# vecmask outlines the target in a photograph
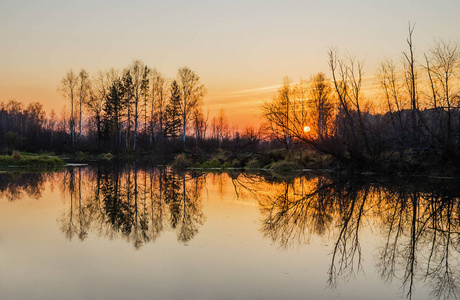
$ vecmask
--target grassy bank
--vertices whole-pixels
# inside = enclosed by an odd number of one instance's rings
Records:
[[[250,171],[253,170],[261,170],[268,171],[279,174],[294,174],[302,172],[305,169],[328,169],[336,167],[335,166],[330,156],[319,154],[313,151],[287,151],[282,148],[273,150],[255,153],[240,153],[236,156],[234,153],[221,151],[216,153],[204,155],[187,155],[183,153],[176,156],[172,166],[175,169],[191,169],[218,170],[237,169]]]
[[[11,155],[0,155],[0,167],[16,167],[39,168],[55,168],[64,166],[66,163],[59,157],[46,154],[41,154],[21,153],[14,150]]]
[[[222,151],[204,154],[188,153],[177,155],[172,166],[176,169],[194,169],[215,170],[238,169],[250,171],[255,170],[262,170],[282,175],[294,175],[306,170],[325,170],[338,173],[359,174],[383,174],[403,176],[409,175],[460,177],[460,165],[459,160],[451,160],[429,153],[422,155],[415,155],[412,151],[407,151],[400,154],[392,153],[375,158],[365,157],[358,159],[345,159],[341,160],[310,149],[285,151],[285,149],[275,149],[254,153],[234,153]]]

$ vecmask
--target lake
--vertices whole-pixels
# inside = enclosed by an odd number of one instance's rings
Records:
[[[286,178],[232,171],[221,173],[190,172],[176,173],[166,167],[129,162],[75,167],[52,173],[0,173],[0,299],[423,299],[455,299],[460,291],[460,183],[458,179],[386,178],[363,176],[338,176],[309,173],[297,178]]]

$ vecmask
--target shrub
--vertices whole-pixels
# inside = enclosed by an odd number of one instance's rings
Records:
[[[19,161],[22,157],[21,153],[19,151],[15,150],[12,151],[12,155],[11,155],[13,160],[15,161]]]
[[[228,162],[224,162],[224,164],[222,166],[223,169],[227,169],[233,167],[231,166],[233,165]]]
[[[210,169],[215,168],[222,168],[222,166],[220,162],[217,158],[213,158],[213,159],[209,161],[209,160],[202,163],[201,167],[204,168]]]
[[[99,155],[99,157],[100,159],[109,160],[113,159],[114,155],[112,153],[108,152],[109,153],[103,153]]]
[[[260,162],[256,158],[252,158],[254,159],[249,160],[247,164],[246,163],[246,168],[251,169],[260,169],[262,166]]]
[[[172,164],[172,166],[174,169],[181,170],[189,168],[193,165],[192,164],[190,160],[186,158],[187,157],[183,154],[180,154],[176,156]]]
[[[280,162],[276,162],[270,165],[270,168],[274,170],[275,173],[285,174],[288,173],[292,173],[300,170],[302,168],[301,167],[298,163],[291,161],[278,161]]]

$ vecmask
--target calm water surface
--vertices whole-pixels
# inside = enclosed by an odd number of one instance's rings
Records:
[[[67,169],[61,172],[46,174],[0,173],[0,299],[400,299],[454,299],[459,292],[460,276],[459,260],[460,240],[460,188],[457,180],[386,180],[355,178],[342,179],[313,175],[288,180],[244,173],[212,174],[194,173],[176,174],[167,169],[133,164],[114,164],[107,166],[92,166]]]

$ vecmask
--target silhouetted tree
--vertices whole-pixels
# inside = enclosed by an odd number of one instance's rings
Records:
[[[75,146],[75,135],[74,112],[74,103],[76,99],[77,95],[78,80],[78,76],[71,70],[66,73],[66,74],[61,81],[61,85],[60,90],[63,92],[64,96],[70,100],[71,105],[70,124],[71,138],[72,150]]]
[[[183,147],[185,150],[185,144],[187,124],[194,111],[198,108],[197,107],[202,105],[201,101],[205,94],[206,94],[206,90],[203,84],[200,83],[200,78],[196,75],[194,71],[187,67],[183,67],[178,70],[177,81],[179,87],[181,98],[181,105],[182,123],[183,129],[182,133]]]
[[[170,91],[170,97],[165,110],[165,123],[166,121],[165,129],[166,135],[171,137],[175,137],[179,136],[182,124],[181,101],[181,97],[179,87],[176,80],[173,80],[171,84]]]

